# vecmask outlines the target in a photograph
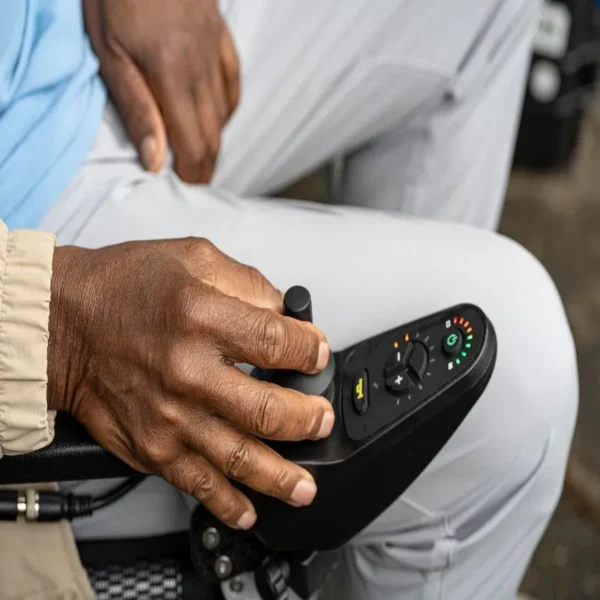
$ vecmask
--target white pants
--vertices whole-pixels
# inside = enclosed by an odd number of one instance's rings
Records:
[[[183,185],[168,168],[160,175],[143,173],[112,109],[108,109],[92,153],[66,193],[46,216],[41,227],[56,231],[60,242],[95,247],[130,239],[205,236],[234,258],[259,267],[281,290],[300,282],[313,293],[315,319],[336,349],[456,303],[471,302],[480,305],[496,326],[499,350],[495,372],[483,396],[449,443],[405,494],[351,543],[333,597],[342,600],[424,600],[513,599],[522,575],[558,500],[575,420],[578,393],[575,352],[564,310],[554,285],[540,264],[517,244],[482,228],[494,229],[500,214],[526,73],[535,11],[530,0],[345,0],[234,0],[222,3],[239,48],[245,73],[242,105],[228,128],[214,184],[210,187]],[[153,535],[186,528],[190,510],[183,496],[160,480],[152,477],[124,499],[74,526],[78,538]],[[387,211],[252,198],[279,187],[341,152],[349,156],[339,199],[340,203],[398,210]],[[113,482],[86,482],[79,489],[97,492]]]

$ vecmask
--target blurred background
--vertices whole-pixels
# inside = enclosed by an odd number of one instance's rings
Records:
[[[557,511],[523,582],[522,591],[536,600],[600,600],[600,90],[597,74],[600,63],[600,0],[560,0],[545,3],[538,30],[514,161],[500,231],[525,246],[542,261],[553,277],[565,303],[577,345],[580,377],[580,413],[564,493]],[[327,197],[327,173],[320,173],[304,179],[278,196],[321,201]]]

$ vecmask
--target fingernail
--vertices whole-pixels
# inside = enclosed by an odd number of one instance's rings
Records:
[[[256,515],[254,511],[249,510],[244,512],[240,518],[237,522],[237,526],[241,529],[246,530],[250,529],[254,524],[256,520]]]
[[[143,166],[147,169],[152,170],[156,152],[157,150],[157,146],[155,138],[153,135],[146,135],[142,140],[140,146],[140,153],[141,159]]]
[[[332,410],[327,410],[324,415],[322,421],[319,431],[317,435],[318,439],[322,439],[329,436],[333,428],[335,420],[334,414]]]
[[[316,484],[312,481],[305,479],[301,479],[296,485],[291,495],[290,500],[294,503],[301,506],[307,506],[312,503],[317,491]]]
[[[320,342],[319,350],[318,359],[316,367],[318,371],[320,371],[325,368],[329,360],[330,350],[328,343],[324,341]]]

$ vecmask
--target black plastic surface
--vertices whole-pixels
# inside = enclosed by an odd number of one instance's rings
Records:
[[[5,457],[0,460],[0,484],[9,483],[22,483],[98,479],[131,475],[135,473],[133,469],[103,449],[90,438],[84,428],[67,415],[62,413],[57,416],[54,442],[44,449],[25,455]]]

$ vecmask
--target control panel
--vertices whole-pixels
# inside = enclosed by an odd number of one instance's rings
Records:
[[[342,411],[346,431],[351,440],[362,440],[390,424],[408,417],[440,390],[449,385],[476,361],[483,340],[485,317],[475,306],[463,305],[431,319],[423,319],[373,338],[353,348],[343,366]]]

